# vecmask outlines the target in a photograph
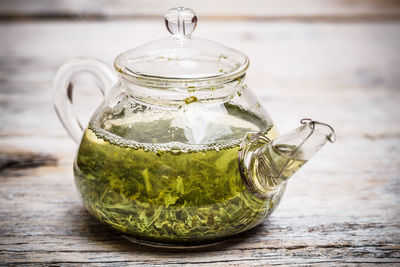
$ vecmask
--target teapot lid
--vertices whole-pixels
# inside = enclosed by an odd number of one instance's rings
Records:
[[[204,82],[211,83],[227,81],[239,77],[244,74],[248,67],[249,61],[246,55],[239,51],[225,46],[216,42],[200,38],[195,38],[191,36],[197,25],[197,17],[195,13],[192,9],[181,7],[170,9],[165,15],[165,25],[172,36],[150,42],[122,53],[116,59],[114,65],[117,70],[126,78],[137,82],[154,83],[173,83]]]

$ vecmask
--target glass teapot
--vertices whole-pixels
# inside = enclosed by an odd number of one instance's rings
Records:
[[[71,137],[80,144],[74,164],[74,171],[76,187],[88,211],[104,224],[141,243],[171,246],[188,246],[215,242],[249,229],[263,222],[277,206],[284,191],[288,179],[316,152],[328,141],[333,142],[335,137],[333,130],[329,125],[307,119],[302,120],[302,126],[278,138],[278,130],[264,109],[252,94],[245,82],[245,74],[249,64],[247,56],[240,52],[212,41],[190,37],[197,25],[197,18],[193,10],[186,8],[173,8],[165,14],[165,24],[172,36],[148,43],[120,54],[114,64],[118,76],[105,64],[95,60],[84,58],[73,59],[62,66],[56,76],[54,86],[54,103],[58,116]],[[86,130],[81,126],[73,110],[72,99],[75,75],[81,72],[91,72],[104,96],[104,100],[92,116]]]

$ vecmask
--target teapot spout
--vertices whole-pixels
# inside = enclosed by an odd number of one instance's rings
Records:
[[[239,161],[239,167],[242,178],[247,186],[252,192],[260,197],[266,197],[280,188],[291,177],[317,152],[325,145],[327,141],[334,143],[336,138],[333,128],[327,124],[307,119],[301,119],[301,126],[271,141],[260,133],[248,133],[242,142],[238,157]]]

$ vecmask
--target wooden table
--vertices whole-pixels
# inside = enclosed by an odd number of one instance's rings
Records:
[[[328,122],[335,127],[338,140],[334,145],[328,145],[289,182],[288,189],[278,209],[262,226],[228,240],[225,244],[202,250],[182,252],[162,251],[133,244],[99,223],[86,212],[75,191],[71,165],[77,148],[60,124],[52,106],[52,82],[56,69],[69,58],[84,55],[101,59],[110,64],[118,53],[140,44],[167,35],[160,17],[173,1],[142,1],[129,5],[127,1],[87,1],[4,0],[0,5],[0,265],[93,265],[100,266],[197,264],[201,266],[221,265],[342,264],[375,264],[400,265],[400,6],[398,1],[336,1],[307,0],[301,5],[299,1],[287,0],[281,2],[254,0],[243,6],[242,1],[220,1],[212,7],[212,1],[188,1],[199,13],[199,23],[195,35],[215,40],[244,51],[252,59],[247,82],[283,132],[297,126],[300,118],[307,117]],[[101,99],[89,88],[82,86],[76,97],[82,116],[87,118]]]

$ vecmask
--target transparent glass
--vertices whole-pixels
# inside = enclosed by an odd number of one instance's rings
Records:
[[[101,222],[135,240],[147,244],[185,247],[218,241],[249,229],[264,221],[277,206],[284,191],[287,179],[293,175],[331,136],[315,127],[323,124],[308,120],[306,125],[276,139],[278,132],[270,117],[254,96],[245,82],[245,72],[248,66],[248,59],[243,53],[208,40],[191,38],[191,34],[196,27],[197,17],[191,9],[178,8],[169,10],[164,20],[172,37],[152,42],[121,54],[114,63],[119,76],[105,64],[94,59],[80,58],[68,62],[58,70],[54,84],[54,104],[59,118],[70,135],[80,145],[74,164],[75,184],[87,210]],[[74,111],[72,98],[76,77],[81,72],[91,72],[105,99],[92,116],[87,127],[82,127]]]
[[[250,191],[243,182],[238,169],[238,153],[243,137],[250,131],[260,132],[272,139],[277,136],[277,132],[271,120],[241,80],[234,80],[228,83],[210,88],[197,89],[196,84],[185,90],[169,90],[143,87],[121,81],[115,85],[101,107],[93,115],[81,141],[74,167],[76,185],[86,207],[99,220],[113,228],[144,242],[152,242],[177,245],[191,245],[200,243],[217,241],[248,229],[260,223],[276,207],[284,188],[267,198],[259,198]]]
[[[100,61],[93,59],[81,57],[73,59],[65,63],[58,71],[54,80],[53,101],[57,114],[64,127],[75,142],[79,143],[81,139],[84,127],[81,124],[73,106],[73,93],[78,75],[85,72],[91,74],[97,85],[98,89],[104,96],[106,92],[118,79],[114,72],[109,67],[109,66]]]
[[[327,124],[308,119],[300,120],[303,125],[273,140],[259,133],[248,133],[242,144],[239,154],[239,166],[243,179],[248,187],[252,192],[260,197],[267,197],[277,191],[286,184],[287,180],[291,177],[316,153],[325,145],[327,141],[332,143],[336,141],[335,133],[332,127]]]

